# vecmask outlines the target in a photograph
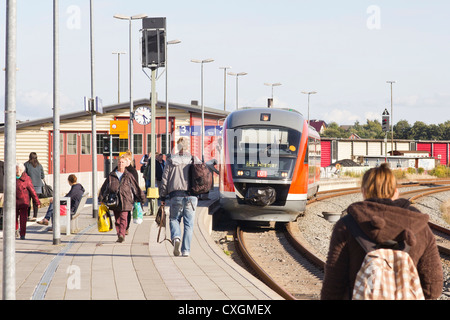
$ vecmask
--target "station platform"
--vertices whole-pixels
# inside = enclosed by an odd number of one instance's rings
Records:
[[[145,216],[142,224],[130,224],[129,234],[123,243],[116,243],[117,237],[115,229],[106,233],[98,233],[96,220],[92,216],[92,205],[87,204],[80,215],[78,225],[81,230],[75,234],[69,235],[61,234],[61,245],[53,245],[53,233],[48,231],[48,226],[43,226],[33,222],[28,222],[25,240],[16,239],[16,300],[283,300],[280,296],[237,264],[218,247],[211,238],[209,233],[210,225],[209,209],[217,205],[218,192],[214,192],[210,194],[211,200],[200,200],[196,213],[196,223],[189,257],[174,257],[172,244],[167,241],[157,242],[158,229],[153,216]],[[47,208],[40,208],[38,221],[44,216]],[[167,227],[166,232],[168,238],[170,233]]]

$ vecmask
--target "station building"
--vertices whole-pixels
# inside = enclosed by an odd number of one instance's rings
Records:
[[[68,174],[76,174],[79,181],[91,196],[92,178],[92,118],[90,114],[84,111],[60,115],[60,175],[61,194],[69,191],[67,180]],[[169,103],[169,137],[166,136],[166,103],[158,101],[156,105],[156,151],[167,155],[166,144],[166,138],[170,141],[170,148],[174,148],[179,137],[186,136],[190,142],[190,152],[201,159],[201,107],[194,102],[189,105]],[[53,117],[17,123],[16,146],[16,156],[18,162],[27,162],[30,152],[37,152],[39,162],[43,165],[47,183],[53,186]],[[96,114],[97,158],[99,189],[105,178],[105,173],[109,168],[109,157],[103,154],[105,141],[112,131],[111,124],[116,121],[123,121],[129,124],[130,118],[130,111],[129,102],[103,107],[103,113]],[[204,107],[205,121],[205,132],[204,145],[205,161],[219,158],[217,147],[218,139],[221,134],[222,125],[229,112],[217,109]],[[138,173],[140,168],[140,161],[144,155],[150,153],[151,133],[151,124],[141,126],[133,119],[133,153]],[[113,150],[115,155],[128,150],[129,139],[120,139],[119,135],[113,135]],[[5,129],[0,127],[0,159],[4,159],[4,141]],[[133,101],[135,109],[141,106],[151,107],[149,99]],[[144,180],[140,179],[139,183],[144,187]]]

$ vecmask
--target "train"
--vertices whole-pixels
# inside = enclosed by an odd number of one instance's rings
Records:
[[[220,185],[220,206],[233,220],[261,222],[286,222],[295,221],[301,213],[305,211],[307,200],[312,197],[318,192],[320,176],[321,158],[321,145],[320,136],[316,130],[310,126],[302,114],[292,109],[258,108],[249,108],[235,111],[229,114],[223,123],[221,159],[219,163]]]

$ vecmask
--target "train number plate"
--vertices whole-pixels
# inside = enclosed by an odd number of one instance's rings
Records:
[[[257,177],[259,178],[263,178],[267,177],[267,171],[259,170],[257,172]]]

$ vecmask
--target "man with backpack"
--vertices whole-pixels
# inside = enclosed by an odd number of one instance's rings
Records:
[[[195,212],[198,202],[197,196],[191,193],[190,173],[192,162],[195,164],[201,164],[201,162],[197,157],[192,157],[188,150],[188,141],[182,137],[177,142],[177,147],[178,153],[170,155],[166,161],[166,165],[164,169],[159,192],[160,192],[161,205],[165,205],[166,197],[170,196],[170,215],[169,219],[171,238],[174,248],[174,256],[189,256],[192,237],[195,219]],[[180,226],[183,219],[184,228],[183,237]]]
[[[361,185],[364,201],[354,203],[348,207],[347,214],[336,223],[331,237],[321,296],[322,300],[339,300],[343,299],[366,300],[401,300],[437,299],[441,294],[443,286],[443,270],[434,235],[428,225],[428,215],[420,213],[408,200],[399,198],[396,179],[386,163],[369,170],[364,174]]]

